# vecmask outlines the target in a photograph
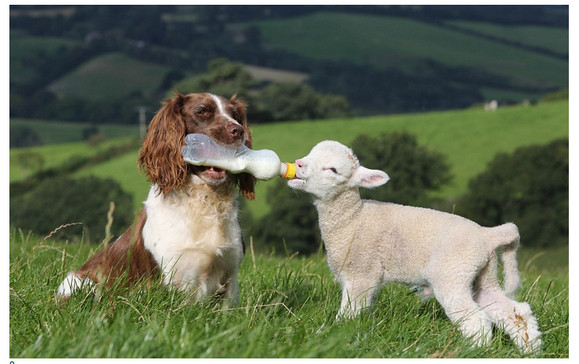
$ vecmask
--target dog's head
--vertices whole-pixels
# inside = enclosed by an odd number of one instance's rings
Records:
[[[232,175],[221,169],[210,167],[193,166],[184,161],[181,154],[181,148],[185,144],[184,139],[187,134],[194,133],[204,133],[222,145],[237,147],[244,144],[251,149],[251,137],[246,118],[246,104],[234,97],[228,99],[208,93],[190,94],[184,95],[177,92],[174,97],[165,101],[162,107],[151,121],[139,155],[138,164],[151,182],[157,184],[160,192],[165,194],[176,188],[182,187],[187,180],[187,176],[191,173],[195,174],[208,184],[213,185],[219,185],[232,179],[239,185],[242,195],[249,199],[254,199],[254,186],[256,181],[254,177],[246,173]]]

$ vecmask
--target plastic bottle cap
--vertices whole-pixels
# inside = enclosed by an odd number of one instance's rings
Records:
[[[288,179],[292,179],[295,177],[296,173],[296,168],[295,164],[285,162],[286,166],[286,172],[283,177],[283,178]]]

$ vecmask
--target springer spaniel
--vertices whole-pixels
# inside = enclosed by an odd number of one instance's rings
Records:
[[[204,133],[222,144],[237,147],[243,143],[251,149],[251,136],[246,119],[245,104],[234,97],[228,100],[222,97],[207,93],[183,95],[178,93],[171,99],[167,100],[151,122],[138,157],[139,166],[153,184],[136,222],[114,242],[92,256],[79,270],[70,272],[57,289],[57,299],[66,299],[79,288],[101,282],[110,288],[120,277],[125,284],[131,284],[141,280],[149,281],[160,272],[165,284],[190,292],[194,300],[215,296],[224,296],[228,303],[235,304],[238,300],[238,289],[237,275],[244,253],[244,245],[238,220],[237,185],[243,197],[254,200],[255,177],[245,173],[233,175],[222,169],[189,165],[182,159],[181,150],[186,135],[192,133]]]

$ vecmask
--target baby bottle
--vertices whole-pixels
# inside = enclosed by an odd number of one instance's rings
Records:
[[[266,149],[260,150],[251,150],[247,146],[243,145],[237,148],[219,145],[207,135],[195,133],[197,134],[188,134],[185,138],[186,143],[182,148],[182,156],[186,162],[194,165],[207,166],[211,166],[225,169],[235,174],[245,172],[252,174],[256,178],[262,180],[268,180],[278,176],[288,179],[295,178],[296,168],[293,163],[282,162],[274,151]]]

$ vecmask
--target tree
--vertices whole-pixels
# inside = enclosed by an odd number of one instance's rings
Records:
[[[350,106],[345,98],[339,95],[323,94],[316,91],[310,86],[306,84],[282,83],[272,83],[257,91],[262,85],[256,80],[244,69],[243,64],[221,58],[209,61],[207,73],[184,79],[176,83],[172,88],[183,93],[198,92],[208,92],[227,97],[237,94],[243,100],[249,104],[247,115],[251,122],[260,122],[327,118],[351,116]]]
[[[231,62],[223,58],[218,58],[209,62],[207,72],[200,75],[187,78],[175,84],[173,88],[183,93],[202,92],[208,92],[227,97],[236,94],[246,101],[250,99],[249,91],[255,84],[255,82],[250,74],[244,70],[242,63]]]
[[[41,139],[37,133],[31,128],[27,126],[15,126],[10,128],[10,148],[17,148],[35,146],[43,144]]]
[[[461,213],[484,226],[492,226],[513,221],[519,228],[522,240],[528,245],[544,247],[568,244],[569,218],[569,139],[560,139],[543,146],[530,146],[518,148],[511,154],[500,153],[488,164],[487,169],[469,182],[468,191],[462,198],[458,206]]]
[[[260,91],[259,95],[256,99],[257,108],[266,111],[270,114],[273,121],[298,120],[317,119],[333,117],[344,117],[351,116],[350,108],[346,99],[342,96],[322,94],[316,91],[310,86],[306,84],[288,83],[272,83]]]
[[[391,178],[385,186],[372,190],[361,190],[362,197],[376,200],[423,206],[429,205],[433,202],[429,194],[451,181],[450,167],[446,161],[445,156],[424,146],[419,146],[415,135],[404,132],[383,133],[375,137],[364,135],[357,137],[352,143],[352,148],[359,159],[360,163],[366,167],[385,171]]]
[[[61,178],[45,182],[27,195],[13,198],[10,205],[10,217],[12,226],[30,230],[39,234],[48,234],[60,226],[77,223],[82,223],[60,230],[56,236],[60,238],[77,239],[84,236],[87,241],[100,242],[105,236],[105,227],[107,223],[107,215],[111,201],[115,203],[114,218],[110,233],[120,233],[134,221],[133,203],[131,195],[123,191],[119,184],[111,179],[102,179],[92,176],[77,179]]]

